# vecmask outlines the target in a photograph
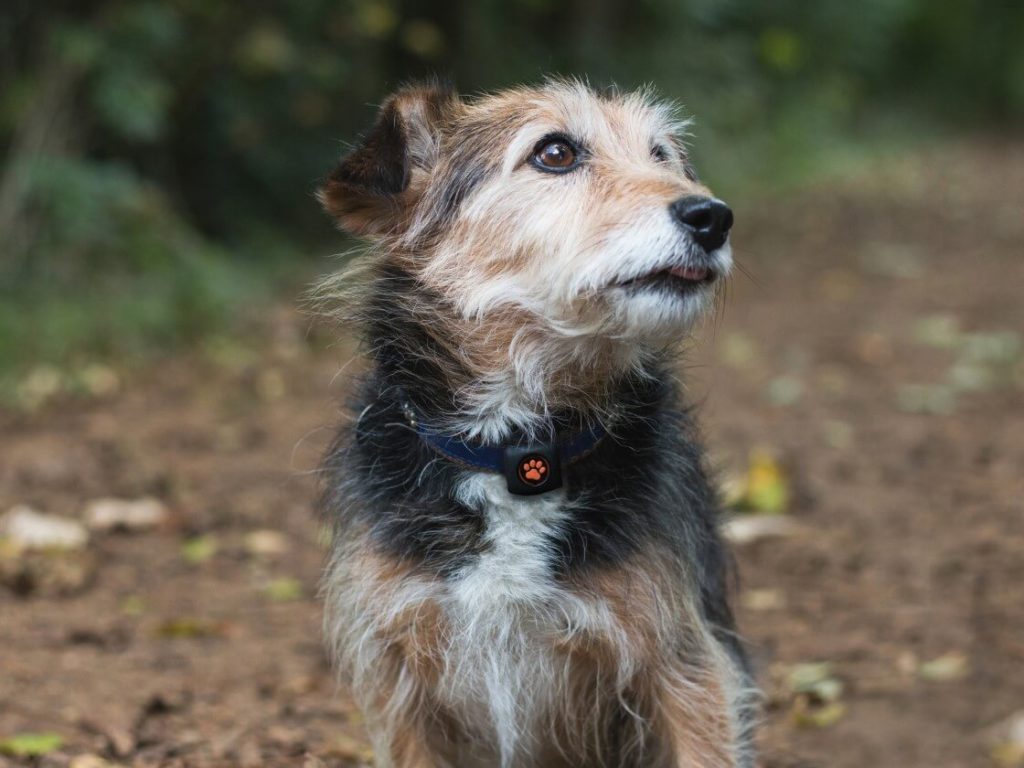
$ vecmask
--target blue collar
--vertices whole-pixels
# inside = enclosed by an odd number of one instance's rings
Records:
[[[410,404],[404,400],[401,405],[402,412],[424,443],[453,462],[468,467],[505,475],[509,492],[516,495],[536,495],[561,488],[563,481],[563,467],[581,460],[593,451],[607,434],[604,426],[597,422],[585,430],[566,436],[561,436],[548,443],[536,443],[523,446],[466,442],[457,436],[440,433],[423,424]]]

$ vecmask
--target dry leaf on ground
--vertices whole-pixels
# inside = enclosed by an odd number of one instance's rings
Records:
[[[0,518],[0,535],[17,548],[32,550],[70,550],[84,548],[88,542],[88,532],[82,524],[76,520],[44,514],[26,505],[16,505]]]
[[[918,667],[917,673],[922,679],[934,682],[944,682],[962,679],[969,672],[969,661],[964,654],[957,652],[951,652],[922,663]]]
[[[0,753],[15,757],[37,757],[59,749],[63,743],[63,739],[60,735],[53,733],[22,733],[0,740]]]
[[[154,498],[147,497],[134,500],[111,498],[101,498],[90,501],[85,508],[84,516],[85,524],[91,529],[101,531],[117,530],[126,531],[137,531],[155,527],[163,523],[168,518],[168,510],[162,502]]]

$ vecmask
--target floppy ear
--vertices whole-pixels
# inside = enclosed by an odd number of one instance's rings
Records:
[[[436,161],[441,131],[459,105],[458,97],[450,87],[433,83],[403,88],[388,98],[381,107],[373,126],[356,148],[342,159],[318,192],[318,197],[327,212],[336,219],[339,227],[353,234],[369,236],[391,233],[400,229],[421,190],[415,180],[418,171],[429,171]]]

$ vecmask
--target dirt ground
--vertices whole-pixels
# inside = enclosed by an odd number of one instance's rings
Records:
[[[1024,328],[1024,145],[987,140],[882,163],[852,179],[737,210],[736,255],[744,269],[731,282],[725,309],[692,346],[686,372],[716,465],[725,478],[742,473],[755,446],[775,454],[792,488],[788,511],[798,531],[735,547],[742,580],[736,601],[767,698],[759,743],[766,768],[992,767],[993,726],[1024,708],[1024,374],[1019,337]],[[76,518],[92,498],[154,496],[167,504],[171,517],[151,531],[94,533],[85,551],[11,564],[0,592],[0,739],[24,732],[56,732],[64,744],[41,758],[0,757],[0,764],[62,766],[87,753],[127,766],[355,766],[369,760],[358,716],[334,682],[322,649],[317,583],[324,556],[319,524],[312,511],[316,467],[350,369],[348,345],[327,345],[298,313],[281,309],[266,320],[266,335],[249,346],[226,342],[142,370],[121,370],[119,390],[100,397],[59,398],[37,409],[0,411],[0,512],[17,504]],[[829,662],[842,691],[805,717],[785,675],[807,662]]]

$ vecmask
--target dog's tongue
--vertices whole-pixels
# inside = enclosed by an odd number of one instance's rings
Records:
[[[698,282],[703,280],[707,277],[708,271],[705,267],[673,267],[669,269],[669,273],[674,276],[686,280]]]

